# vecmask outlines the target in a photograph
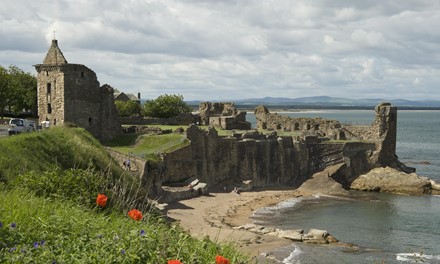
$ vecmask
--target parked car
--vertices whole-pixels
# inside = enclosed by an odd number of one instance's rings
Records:
[[[31,121],[26,119],[18,118],[12,118],[9,123],[8,134],[11,135],[17,134],[25,132],[29,132],[33,130],[33,128],[30,124]],[[32,123],[33,121],[35,125],[35,123],[33,120]]]

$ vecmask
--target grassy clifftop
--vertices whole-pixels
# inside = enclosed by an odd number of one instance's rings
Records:
[[[123,171],[117,165],[112,163],[110,157],[101,144],[91,135],[85,130],[81,128],[75,128],[55,127],[43,132],[27,133],[9,137],[0,138],[0,181],[9,180],[26,171],[44,171],[51,167],[56,166],[64,169],[73,168],[86,168],[92,165],[97,168],[103,169],[109,167],[115,173]]]
[[[202,240],[193,238],[177,225],[166,221],[146,204],[145,195],[135,179],[126,180],[132,178],[113,163],[102,145],[83,129],[55,127],[40,133],[30,133],[0,139],[0,263],[167,263],[171,260],[180,260],[172,263],[215,263],[215,256],[220,255],[230,259],[231,263],[250,263],[248,258],[229,245],[215,243],[206,239]],[[127,213],[133,209],[138,209],[142,216],[133,220]],[[109,199],[103,204],[97,202],[97,194],[105,194]]]

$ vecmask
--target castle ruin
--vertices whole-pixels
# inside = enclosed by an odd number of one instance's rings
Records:
[[[116,107],[114,103],[113,88],[106,84],[101,86],[94,71],[83,65],[68,63],[63,54],[58,46],[58,41],[54,39],[42,64],[34,65],[37,72],[37,89],[39,122],[48,121],[51,126],[56,126],[71,123],[84,128],[99,139],[103,140],[110,139],[123,132],[117,117]]]

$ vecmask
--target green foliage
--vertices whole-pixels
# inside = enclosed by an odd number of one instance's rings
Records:
[[[3,225],[0,229],[0,263],[146,263],[165,263],[171,259],[178,259],[185,263],[214,263],[216,254],[220,254],[230,259],[232,263],[249,263],[249,259],[237,252],[229,245],[222,245],[216,244],[206,239],[198,240],[190,236],[177,226],[171,226],[161,219],[145,217],[140,223],[130,219],[124,214],[110,211],[104,212],[100,208],[89,209],[79,206],[70,200],[51,199],[38,197],[29,192],[18,189],[13,190],[0,190],[0,199],[2,203],[2,209],[0,213],[0,221]],[[148,211],[143,213],[148,216]],[[14,223],[15,227],[10,226]]]
[[[182,113],[191,113],[191,107],[184,102],[182,95],[170,95],[166,94],[160,96],[154,100],[150,100],[146,102],[143,106],[143,112],[144,116],[162,118],[168,118],[177,116]]]
[[[115,103],[117,110],[119,116],[126,117],[136,115],[141,115],[141,112],[142,108],[139,102],[133,101],[134,100],[130,100],[125,102],[123,101],[115,101]]]
[[[56,165],[62,169],[77,168],[88,169],[91,164],[96,168],[100,168],[104,169],[108,167],[114,175],[119,175],[123,171],[113,161],[110,156],[95,138],[85,130],[81,128],[54,127],[42,132],[25,133],[10,137],[0,138],[0,181],[8,181],[28,171],[44,171]]]
[[[164,134],[162,135],[143,135],[138,137],[135,145],[129,145],[114,147],[114,149],[122,153],[131,154],[145,158],[149,158],[151,154],[162,153],[166,153],[180,148],[188,145],[189,142],[184,135],[178,134]]]
[[[0,139],[0,263],[165,263],[170,259],[178,259],[185,263],[213,263],[216,255],[220,254],[230,259],[232,263],[249,263],[249,259],[237,251],[230,245],[217,244],[208,239],[200,240],[194,238],[177,226],[167,223],[153,211],[146,199],[147,195],[137,179],[125,174],[117,165],[111,164],[110,158],[101,145],[88,132],[80,128],[71,128],[55,127],[40,133],[29,133]],[[141,222],[137,222],[127,217],[127,211],[134,208],[141,210],[144,216]],[[100,208],[95,205],[97,193],[105,193],[109,198],[105,208]]]
[[[7,108],[13,113],[20,114],[23,109],[30,110],[35,114],[37,113],[37,78],[30,73],[27,73],[15,66],[10,66],[8,70],[1,66],[0,67],[0,114],[3,118],[5,108]]]

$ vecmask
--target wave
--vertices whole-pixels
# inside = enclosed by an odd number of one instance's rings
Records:
[[[301,255],[304,253],[297,245],[294,245],[295,249],[291,252],[289,256],[282,261],[282,263],[289,264],[300,264]]]
[[[435,261],[435,263],[439,263],[436,261],[440,261],[440,255],[429,255],[421,253],[398,253],[396,256],[396,260],[405,262],[416,263],[431,263],[430,261],[436,260]]]

